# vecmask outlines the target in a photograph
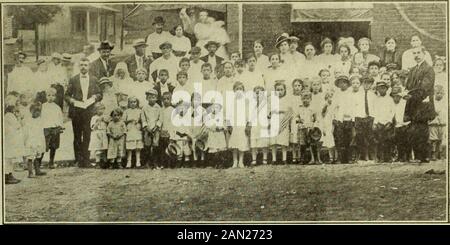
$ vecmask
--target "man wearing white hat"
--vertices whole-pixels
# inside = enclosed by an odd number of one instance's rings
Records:
[[[28,66],[24,64],[24,62],[27,56],[24,52],[19,51],[15,54],[16,56],[16,63],[13,69],[8,75],[8,85],[7,92],[14,91],[21,93],[30,90],[29,84],[30,80],[33,76],[33,72],[32,71]]]
[[[152,60],[150,58],[146,57],[145,52],[146,48],[148,45],[145,41],[144,39],[136,39],[133,44],[133,46],[135,49],[135,54],[132,55],[125,60],[125,62],[127,66],[131,78],[136,81],[137,80],[136,75],[136,70],[141,69],[145,69],[148,75],[149,70],[149,66]]]

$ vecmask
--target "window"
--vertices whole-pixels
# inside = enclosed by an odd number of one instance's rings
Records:
[[[98,30],[98,13],[96,12],[90,12],[89,21],[90,28],[89,29],[91,34],[95,34],[99,33]]]
[[[72,32],[85,32],[86,30],[86,12],[82,11],[72,11],[71,14],[72,28]]]

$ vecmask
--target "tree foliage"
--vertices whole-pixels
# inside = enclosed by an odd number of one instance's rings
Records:
[[[8,14],[14,16],[14,20],[17,24],[23,28],[32,29],[37,24],[47,24],[51,22],[56,14],[62,11],[62,7],[58,5],[8,5]]]

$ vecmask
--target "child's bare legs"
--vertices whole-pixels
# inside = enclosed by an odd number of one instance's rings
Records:
[[[286,146],[282,146],[282,159],[283,163],[286,163],[287,159],[287,157],[288,147]]]
[[[55,168],[54,163],[55,156],[56,152],[56,149],[50,148],[49,153],[49,167],[50,169],[54,169]]]
[[[334,162],[334,155],[333,157],[334,153],[334,149],[331,147],[329,148],[328,149],[329,162],[332,163]]]
[[[267,164],[268,153],[268,149],[267,148],[263,148],[262,150],[263,154],[263,164]]]
[[[36,176],[34,174],[33,171],[33,160],[31,159],[27,159],[27,164],[28,174],[28,178],[32,178]]]
[[[277,148],[275,145],[271,147],[272,157],[272,163],[275,163],[276,161]]]
[[[319,145],[316,146],[317,157],[317,161],[320,165],[321,164],[323,163],[320,156],[321,154],[321,146]]]
[[[238,154],[239,154],[239,158],[238,167],[243,168],[245,167],[243,161],[244,156],[244,152],[243,151],[239,151]]]
[[[136,167],[141,167],[141,156],[140,158],[141,154],[141,150],[140,149],[136,149],[135,151],[136,157]]]
[[[308,145],[309,152],[310,150],[311,159],[309,163],[310,164],[316,163],[316,159],[313,149],[314,148],[310,145],[309,147]]]
[[[252,160],[251,165],[256,165],[257,157],[257,148],[252,148],[251,151],[252,156]]]
[[[238,166],[238,151],[237,149],[233,149],[232,156],[233,154],[233,164],[232,168],[237,168]]]
[[[133,150],[127,150],[127,163],[126,168],[131,168],[131,162]]]
[[[298,163],[298,152],[297,147],[298,146],[294,145],[291,147],[292,155],[292,160],[294,163]]]

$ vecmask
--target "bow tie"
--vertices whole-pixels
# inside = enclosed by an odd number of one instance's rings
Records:
[[[81,78],[87,78],[87,75],[81,75]]]

